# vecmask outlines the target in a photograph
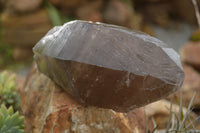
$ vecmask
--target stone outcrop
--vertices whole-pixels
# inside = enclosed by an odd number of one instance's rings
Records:
[[[200,51],[199,53],[200,49],[200,42],[189,42],[189,43],[183,46],[180,53],[181,53],[181,58],[182,62],[186,63],[194,67],[195,68],[200,70],[200,59],[199,61],[200,57]]]

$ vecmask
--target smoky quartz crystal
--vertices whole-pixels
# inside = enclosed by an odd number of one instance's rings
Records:
[[[75,20],[67,23],[62,26],[53,27],[33,48],[34,56],[38,69],[53,80],[58,85],[80,102],[89,105],[112,109],[116,111],[125,112],[130,111],[130,110],[150,103],[165,97],[180,88],[184,79],[184,73],[180,62],[179,55],[171,48],[161,41],[155,38],[138,31],[134,31],[118,26],[106,24]]]

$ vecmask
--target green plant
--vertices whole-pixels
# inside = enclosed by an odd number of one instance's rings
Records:
[[[72,18],[64,16],[58,9],[48,2],[46,2],[45,5],[49,15],[49,17],[53,26],[63,25],[64,23],[69,21],[74,20]]]
[[[14,111],[12,107],[12,106],[7,109],[3,104],[0,109],[0,133],[24,133],[24,117],[19,115],[19,113],[17,112],[14,113]]]
[[[17,85],[16,80],[16,76],[15,74],[9,75],[7,71],[3,71],[0,75],[0,105],[4,104],[7,107],[13,106],[13,107],[15,111],[19,109],[20,105],[20,98],[19,93],[17,93],[15,89]]]
[[[62,16],[58,10],[52,5],[52,4],[48,3],[46,5],[49,16],[51,21],[53,25],[53,26],[62,25],[63,24],[62,20]]]

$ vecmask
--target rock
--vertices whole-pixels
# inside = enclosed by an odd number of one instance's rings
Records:
[[[17,83],[17,88],[16,89],[19,93],[20,91],[20,95],[21,94],[24,88],[25,80],[26,82],[25,76],[19,75],[17,75],[16,81]]]
[[[199,69],[200,71],[200,59],[199,61],[200,57],[200,51],[199,53],[200,49],[200,42],[189,42],[189,43],[183,46],[180,53],[181,53],[181,60],[184,62],[189,64],[197,69]]]
[[[31,49],[30,48],[16,47],[15,47],[12,54],[14,60],[17,61],[23,61],[29,59],[31,59],[29,58],[33,56],[33,53]]]
[[[75,100],[69,95],[63,91],[61,88],[56,85],[47,77],[41,73],[37,71],[35,65],[31,71],[29,78],[28,76],[28,81],[23,91],[22,96],[23,100],[22,101],[22,111],[25,116],[25,132],[34,133],[38,133],[38,132],[42,133],[51,132],[58,133],[65,132],[72,133],[70,132],[77,133],[111,133],[115,132],[120,133],[138,133],[138,131],[144,133],[145,127],[145,119],[144,115],[143,108],[136,109],[128,113],[119,113],[114,111],[110,109],[103,109],[95,107],[82,105]]]
[[[35,43],[52,27],[49,19],[48,14],[46,10],[39,10],[39,11],[29,14],[15,15],[17,14],[10,14],[7,12],[2,13],[1,17],[2,29],[3,29],[2,34],[2,38],[5,43],[14,47],[21,47],[28,48],[32,48]]]
[[[183,65],[184,73],[185,73],[185,77],[182,87],[183,92],[186,92],[187,95],[187,92],[190,92],[188,91],[192,92],[196,89],[200,88],[200,74],[195,69],[188,65]]]
[[[100,22],[102,21],[101,10],[103,2],[102,0],[94,0],[96,1],[89,2],[79,7],[76,11],[76,15],[78,19],[90,21],[96,22]]]
[[[174,16],[178,16],[186,21],[191,24],[196,24],[197,22],[195,12],[194,7],[191,0],[174,0],[170,1],[171,3],[171,5],[173,12],[172,12]]]
[[[71,9],[76,8],[85,3],[87,0],[49,0],[52,4],[58,7],[63,8],[70,8]]]
[[[169,108],[170,110],[171,103],[168,101],[164,99],[161,100],[153,103],[152,103],[146,106],[145,107],[145,111],[147,118],[152,119],[153,117],[155,121],[157,126],[157,129],[166,129],[167,125],[169,121],[170,112]],[[172,112],[174,113],[178,116],[179,111],[180,107],[180,106],[176,104],[172,104]],[[187,109],[186,107],[182,107],[182,114],[183,116],[186,115]],[[195,114],[191,113],[190,112],[190,116],[195,116]]]
[[[170,22],[170,19],[171,7],[170,3],[165,1],[161,2],[157,2],[157,3],[152,1],[150,2],[146,2],[138,4],[138,6],[141,5],[143,6],[137,8],[140,8],[137,11],[141,13],[142,15],[143,13],[143,20],[144,18],[143,22],[150,22],[160,26],[165,27],[169,26]]]
[[[189,105],[190,101],[192,98],[195,91],[197,92],[196,96],[193,102],[193,105],[199,104],[200,90],[200,75],[195,69],[188,65],[183,65],[185,75],[185,79],[182,86],[183,103],[184,106],[187,107]],[[180,93],[178,92],[177,92],[178,94]]]
[[[16,12],[25,13],[29,12],[34,11],[40,7],[43,1],[44,0],[14,0],[16,1],[10,0],[3,0],[6,10],[10,12]]]
[[[141,12],[143,15],[144,21],[142,22],[146,22],[150,20],[150,21],[165,27],[168,26],[170,26],[170,22],[174,20],[181,19],[191,24],[196,24],[197,22],[193,4],[192,5],[192,0],[134,0],[134,5],[137,10],[137,12]],[[199,3],[199,1],[197,0],[198,5]]]
[[[184,76],[178,55],[175,51],[159,40],[157,39],[137,31],[131,31],[125,28],[101,23],[92,23],[85,21],[72,21],[61,26],[56,27],[49,31],[46,36],[39,41],[33,49],[39,70],[50,77],[55,82],[79,101],[86,104],[106,108],[113,109],[117,111],[126,112],[165,97],[179,88],[183,82]]]
[[[171,105],[170,101],[163,99],[164,100],[160,100],[145,106],[145,108],[146,116],[150,118],[151,117],[152,117],[157,114],[161,114],[169,116],[170,112],[170,110],[169,110]],[[176,104],[172,104],[172,111],[176,114],[180,113],[179,112],[180,106]],[[183,115],[185,115],[187,111],[187,108],[183,107],[182,110]]]
[[[124,26],[131,28],[133,28],[132,26],[134,17],[133,11],[132,11],[131,7],[126,4],[123,2],[116,0],[110,0],[107,5],[106,5],[104,10],[103,13],[103,18],[104,22],[111,24],[119,25]],[[138,20],[134,20],[136,23],[137,21]]]

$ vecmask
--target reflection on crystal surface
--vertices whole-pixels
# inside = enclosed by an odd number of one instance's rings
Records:
[[[137,107],[144,105],[164,97],[178,89],[182,84],[184,78],[184,74],[180,62],[179,55],[172,49],[167,47],[167,45],[158,39],[136,31],[132,31],[122,27],[112,25],[91,23],[84,21],[73,21],[54,28],[47,33],[47,35],[40,40],[33,49],[35,55],[35,59],[38,65],[39,70],[49,76],[54,81],[78,100],[87,104],[107,108],[111,108],[117,111],[125,112]]]

